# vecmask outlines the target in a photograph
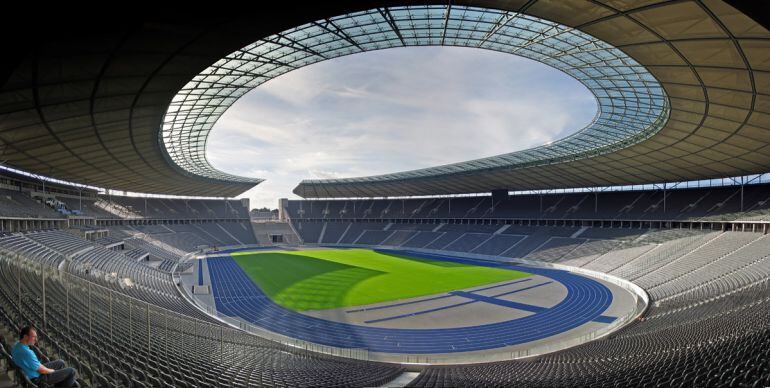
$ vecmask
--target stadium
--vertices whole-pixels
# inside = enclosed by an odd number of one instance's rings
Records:
[[[50,18],[27,35],[10,32],[0,70],[0,306],[0,386],[43,387],[42,379],[29,377],[13,349],[21,326],[35,326],[41,352],[76,369],[79,386],[104,387],[398,386],[403,387],[509,386],[699,386],[770,387],[770,44],[770,26],[760,5],[718,0],[632,1],[615,0],[407,1],[366,0],[303,7],[284,5],[254,13],[140,16],[127,20]],[[367,52],[432,46],[472,48],[528,58],[570,76],[592,94],[598,111],[589,124],[560,139],[524,150],[432,167],[357,177],[303,180],[278,202],[278,216],[256,217],[248,200],[236,198],[264,181],[215,169],[206,154],[213,125],[241,98],[264,83],[306,66]]]

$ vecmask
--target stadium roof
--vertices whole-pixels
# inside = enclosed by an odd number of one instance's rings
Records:
[[[574,135],[545,146],[506,155],[427,169],[362,178],[303,181],[294,192],[304,197],[347,197],[446,194],[506,190],[601,186],[709,178],[767,172],[770,168],[770,33],[751,18],[722,1],[676,1],[672,2],[518,0],[510,1],[459,1],[431,6],[389,7],[388,1],[344,2],[317,9],[298,9],[178,22],[111,23],[99,20],[75,30],[56,23],[28,40],[19,41],[0,70],[0,115],[0,159],[13,167],[76,182],[122,190],[189,195],[237,195],[261,180],[237,177],[215,170],[205,159],[205,141],[214,122],[237,98],[266,80],[312,62],[368,50],[409,45],[454,45],[480,47],[527,56],[560,69],[580,80],[597,96],[601,112],[593,123]]]

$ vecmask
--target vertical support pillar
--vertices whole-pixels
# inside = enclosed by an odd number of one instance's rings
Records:
[[[740,211],[743,212],[744,210],[744,186],[745,188],[744,181],[744,177],[741,177],[740,197]]]
[[[539,195],[539,217],[542,217],[543,207],[543,197],[541,192]]]

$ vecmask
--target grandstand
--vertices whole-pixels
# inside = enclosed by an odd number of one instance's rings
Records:
[[[469,386],[770,386],[770,155],[770,34],[761,5],[717,0],[631,2],[609,1],[392,2],[375,0],[300,7],[280,4],[279,10],[186,19],[140,16],[126,24],[106,17],[84,20],[59,16],[27,35],[8,22],[4,36],[14,36],[0,67],[0,332],[0,385],[34,386],[14,364],[10,352],[18,327],[31,323],[39,329],[41,349],[78,369],[81,386],[105,387],[392,386],[430,387]],[[576,78],[596,97],[599,111],[591,123],[571,136],[540,147],[454,164],[366,177],[301,181],[293,192],[303,199],[280,200],[278,217],[250,217],[248,201],[234,198],[263,181],[218,171],[206,159],[206,138],[217,119],[246,92],[289,71],[332,58],[385,48],[438,45],[487,49],[532,58]],[[295,311],[278,304],[232,257],[257,252],[349,251],[360,249],[442,270],[516,270],[525,277],[359,306],[335,309]],[[317,271],[338,284],[382,275],[385,269],[326,262]],[[336,291],[312,277],[313,290],[313,297]]]
[[[630,222],[637,221],[764,221],[770,218],[770,197],[766,183],[717,187],[673,189],[666,190],[601,191],[554,194],[523,194],[495,200],[490,196],[387,200],[375,202],[377,207],[369,200],[338,200],[290,201],[287,209],[292,219],[327,220],[350,219],[372,220],[385,219],[508,219],[606,221]]]

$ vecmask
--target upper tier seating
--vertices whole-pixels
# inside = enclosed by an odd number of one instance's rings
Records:
[[[311,201],[289,200],[287,211],[292,219],[423,219],[448,218],[507,218],[530,219],[588,219],[623,220],[770,220],[770,184],[744,185],[742,212],[740,186],[678,189],[668,190],[664,194],[663,190],[631,191],[609,191],[597,193],[584,193],[511,195],[508,200],[492,204],[492,197],[472,197],[381,200],[333,200]]]
[[[248,211],[239,200],[211,200],[189,199],[154,198],[111,196],[102,196],[101,200],[118,205],[118,207],[127,209],[144,218],[167,218],[176,219],[199,218],[228,218],[249,219]]]

